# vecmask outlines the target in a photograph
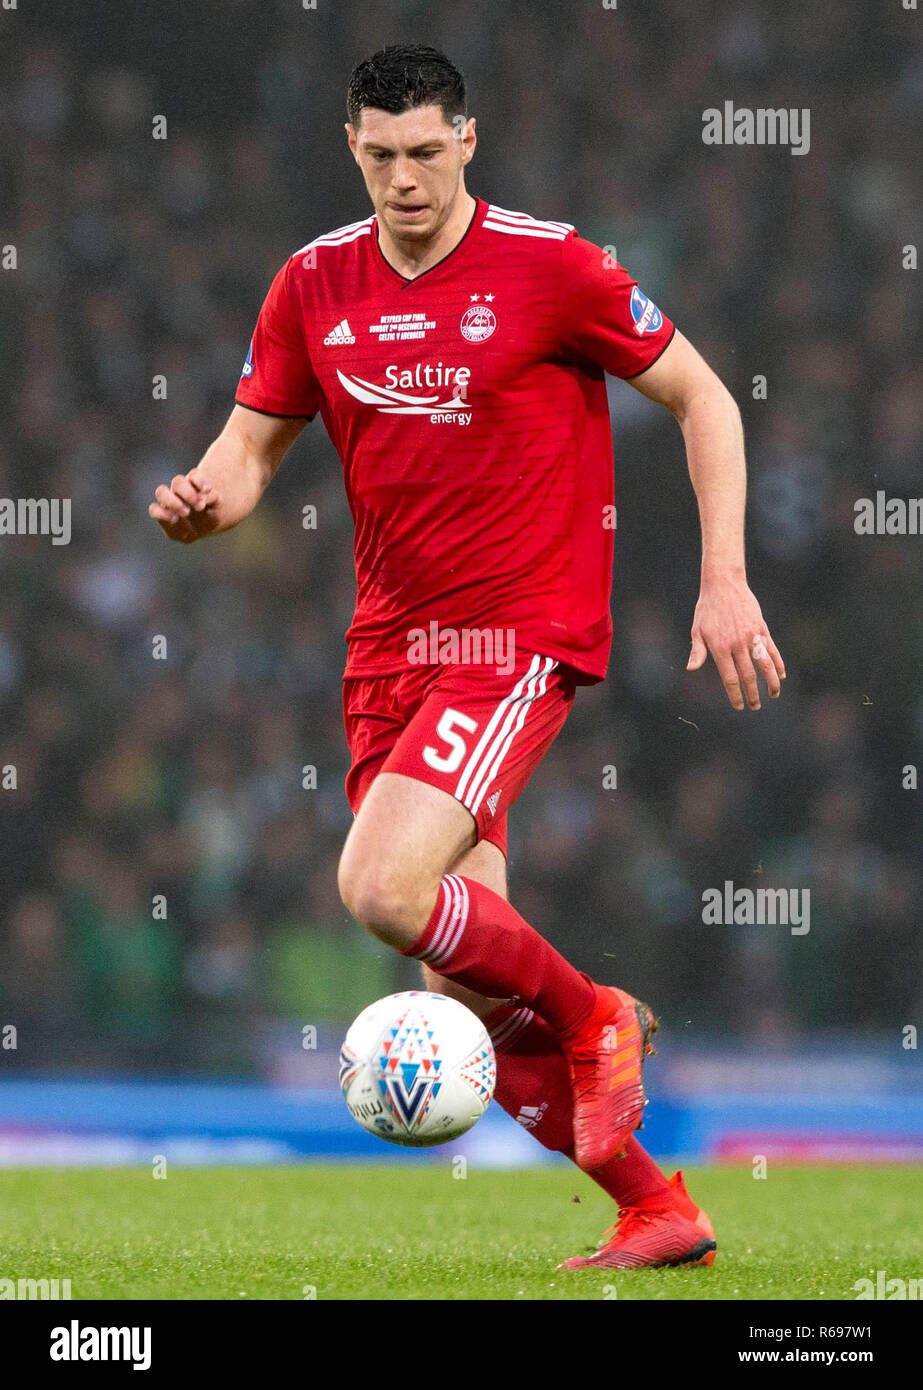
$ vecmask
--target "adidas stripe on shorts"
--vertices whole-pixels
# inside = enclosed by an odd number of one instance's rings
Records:
[[[420,665],[391,676],[346,678],[343,690],[344,723],[352,761],[345,788],[353,813],[357,812],[374,778],[382,771],[404,774],[443,789],[467,807],[476,821],[478,840],[487,839],[507,852],[507,813],[565,722],[576,692],[575,671],[555,659],[534,653],[518,654],[512,671],[485,665]]]

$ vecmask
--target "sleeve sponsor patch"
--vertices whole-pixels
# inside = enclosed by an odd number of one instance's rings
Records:
[[[663,325],[663,316],[657,306],[635,286],[631,292],[630,309],[636,332],[639,336],[649,333],[657,333]]]

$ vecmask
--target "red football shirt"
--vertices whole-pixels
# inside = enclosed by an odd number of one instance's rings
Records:
[[[517,647],[557,657],[593,683],[606,673],[612,634],[610,608],[613,533],[604,510],[613,503],[613,456],[605,372],[628,379],[650,366],[673,338],[674,326],[602,249],[580,238],[570,224],[538,220],[479,200],[468,230],[454,250],[426,272],[409,281],[389,265],[380,249],[375,216],[329,233],[296,252],[278,272],[262,307],[235,400],[269,414],[312,418],[319,411],[344,467],[346,490],[355,525],[356,609],[348,634],[347,676],[385,675],[404,670],[414,630],[512,629]]]

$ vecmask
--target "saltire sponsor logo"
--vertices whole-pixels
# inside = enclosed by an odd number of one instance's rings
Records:
[[[450,412],[465,410],[469,404],[456,394],[447,400],[441,401],[438,394],[419,395],[374,383],[357,376],[348,376],[338,369],[337,376],[344,389],[356,399],[365,404],[374,405],[379,412],[411,415],[416,414],[428,415],[435,411]]]
[[[251,339],[246,359],[241,372],[241,379],[250,377],[254,369],[253,356],[253,342]]]
[[[635,286],[632,290],[630,304],[630,308],[636,332],[640,335],[657,332],[663,326],[663,317],[661,312],[654,303]]]

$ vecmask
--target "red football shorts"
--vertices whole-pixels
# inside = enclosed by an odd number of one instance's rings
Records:
[[[550,657],[529,653],[518,656],[513,671],[499,674],[495,666],[468,664],[420,664],[394,676],[345,678],[343,700],[345,729],[352,760],[345,789],[352,811],[356,814],[373,780],[382,771],[404,774],[445,790],[470,810],[477,824],[477,840],[486,839],[507,853],[507,812],[562,727],[572,706],[576,685],[572,669]]]

